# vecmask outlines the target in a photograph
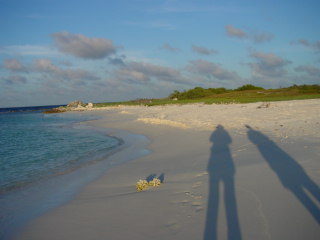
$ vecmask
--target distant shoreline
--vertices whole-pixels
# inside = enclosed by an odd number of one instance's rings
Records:
[[[26,112],[41,111],[50,109],[59,107],[63,107],[67,105],[47,105],[45,106],[38,106],[20,107],[16,107],[0,108],[0,114],[3,113],[7,113],[22,112]]]

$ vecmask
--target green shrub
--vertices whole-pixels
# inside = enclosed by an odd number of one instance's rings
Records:
[[[264,90],[264,88],[255,86],[251,84],[247,84],[245,85],[244,85],[236,89],[235,90],[235,91],[239,91],[252,90]]]
[[[292,89],[297,90],[302,93],[320,93],[320,85],[294,85],[292,86],[287,89]]]
[[[177,98],[178,99],[180,97],[181,93],[179,91],[175,90],[174,91],[174,92],[169,95],[170,100],[171,99],[173,99]]]
[[[227,92],[228,90],[224,88],[213,88],[205,89],[201,87],[194,87],[196,88],[192,89],[182,92],[180,92],[176,90],[169,96],[170,99],[174,99],[176,98],[180,100],[193,99],[197,99],[206,97],[211,96],[215,94],[221,94]]]
[[[224,88],[210,88],[208,89],[211,93],[215,94],[219,94],[226,93],[228,90]]]

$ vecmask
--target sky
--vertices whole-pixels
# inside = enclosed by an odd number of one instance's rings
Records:
[[[286,87],[295,84],[320,84],[320,0],[314,0],[147,0],[9,0],[0,0],[0,107],[33,106],[63,104],[76,100],[87,102],[106,102],[132,100],[139,98],[159,98],[166,97],[175,90],[182,91],[196,87],[211,88],[223,87],[231,89],[247,84],[270,88]]]

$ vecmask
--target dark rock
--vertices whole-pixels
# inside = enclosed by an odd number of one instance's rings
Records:
[[[55,108],[44,111],[43,113],[47,114],[60,113],[66,112],[68,110],[64,107],[57,107],[59,108]]]

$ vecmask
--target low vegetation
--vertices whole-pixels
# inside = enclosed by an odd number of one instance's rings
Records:
[[[294,85],[287,88],[271,89],[267,89],[249,84],[247,84],[235,89],[217,88],[208,88],[196,87],[192,89],[179,92],[176,90],[166,98],[158,99],[139,99],[131,101],[106,103],[97,103],[92,107],[101,107],[123,105],[142,105],[149,106],[169,104],[184,104],[191,103],[222,104],[240,103],[263,102],[293,100],[313,99],[320,98],[320,85]]]
[[[264,88],[255,86],[250,84],[245,84],[247,85],[244,85],[234,90],[236,91],[240,91],[253,90],[265,90]]]

